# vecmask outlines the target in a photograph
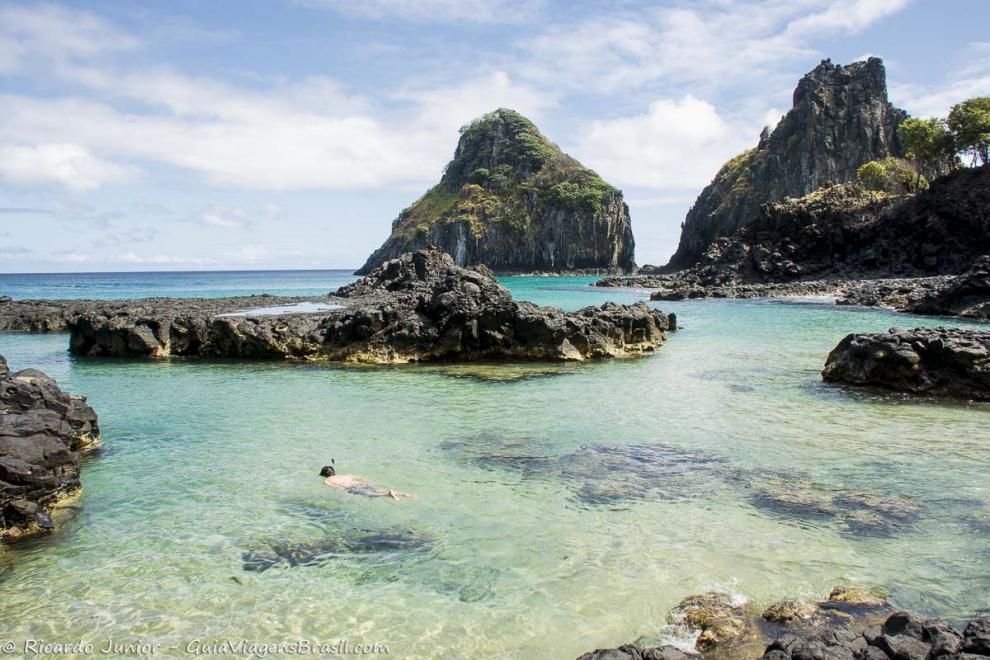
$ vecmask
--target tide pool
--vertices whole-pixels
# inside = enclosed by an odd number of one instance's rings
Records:
[[[67,354],[67,335],[0,334],[0,349],[14,369],[39,367],[72,392],[85,394],[100,415],[104,447],[85,464],[80,512],[52,537],[8,548],[0,558],[0,617],[10,638],[106,640],[153,639],[180,651],[193,639],[314,640],[388,643],[392,657],[572,658],[585,651],[662,633],[666,611],[688,594],[718,588],[740,594],[762,606],[784,597],[816,597],[844,580],[882,587],[903,607],[959,620],[985,608],[990,579],[989,407],[843,389],[821,383],[818,373],[829,350],[848,332],[964,322],[834,306],[817,301],[712,301],[659,303],[684,326],[654,357],[580,365],[414,365],[398,367],[338,367],[310,364],[176,361],[162,363],[83,359]],[[327,292],[346,280],[266,274],[254,291],[228,280],[194,286],[186,282],[126,283],[80,284],[75,297],[150,295]],[[645,300],[646,292],[588,287],[593,278],[502,278],[517,298],[573,309],[588,304]],[[333,457],[339,473],[352,473],[418,497],[413,502],[368,499],[331,492],[317,474]],[[829,503],[825,514],[793,505],[794,490]]]

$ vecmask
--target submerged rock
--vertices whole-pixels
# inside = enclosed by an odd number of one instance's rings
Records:
[[[742,478],[750,492],[749,501],[759,509],[775,514],[805,520],[834,520],[843,524],[848,531],[856,536],[890,536],[902,530],[919,516],[922,510],[921,506],[905,497],[862,491],[848,490],[814,482],[793,474],[782,476],[754,473],[743,474]]]
[[[485,267],[461,268],[442,251],[432,247],[388,261],[359,281],[336,291],[340,308],[311,314],[223,317],[208,313],[191,314],[177,313],[171,304],[160,307],[143,303],[138,314],[125,306],[110,317],[98,313],[78,315],[70,321],[70,349],[78,355],[162,358],[172,356],[227,357],[258,359],[293,359],[377,363],[506,360],[576,361],[647,354],[659,348],[676,326],[676,319],[642,303],[626,306],[609,303],[572,312],[515,301]]]
[[[242,555],[243,567],[246,571],[263,572],[278,566],[293,567],[318,566],[345,556],[381,553],[416,551],[429,547],[430,542],[417,536],[408,530],[361,530],[349,534],[333,535],[311,542],[297,542],[279,539],[258,544]]]
[[[97,415],[83,398],[65,393],[55,381],[39,371],[32,369],[11,373],[4,358],[0,355],[0,534],[6,539],[53,528],[52,510],[59,501],[77,492],[80,488],[79,471],[81,452],[97,444],[100,437]]]
[[[678,500],[697,496],[708,491],[711,484],[710,476],[725,460],[699,451],[685,450],[656,442],[624,445],[590,445],[562,457],[550,468],[558,475],[577,484],[576,499],[584,504],[599,505],[612,505],[627,501],[648,499],[655,500]]]
[[[917,328],[883,333],[851,334],[844,338],[828,356],[822,375],[824,381],[859,386],[879,386],[908,393],[946,396],[965,399],[990,400],[990,332],[974,330],[942,328]]]

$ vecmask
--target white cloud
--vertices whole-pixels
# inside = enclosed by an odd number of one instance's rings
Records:
[[[967,65],[960,68],[944,82],[936,85],[890,84],[890,90],[892,100],[916,116],[924,117],[937,116],[945,117],[953,105],[970,98],[990,96],[990,43],[979,42],[969,44],[966,54],[967,58]]]
[[[132,227],[113,232],[106,233],[94,243],[101,247],[115,247],[123,245],[131,244],[152,242],[158,238],[158,230],[154,227]]]
[[[76,192],[92,190],[107,184],[125,182],[133,179],[137,172],[134,167],[108,161],[95,156],[85,148],[76,144],[58,143],[44,143],[31,146],[15,145],[0,146],[0,178],[11,184],[21,186],[33,186],[58,184]]]
[[[55,137],[118,160],[158,162],[192,171],[212,182],[254,189],[279,190],[319,189],[348,190],[394,185],[421,185],[434,179],[452,152],[458,127],[481,113],[502,105],[539,113],[554,102],[539,90],[514,82],[503,72],[477,76],[455,87],[409,88],[393,96],[405,106],[393,112],[367,113],[370,102],[345,96],[331,80],[317,79],[259,92],[242,90],[208,79],[187,77],[173,72],[139,76],[116,76],[94,69],[75,69],[74,80],[106,95],[121,96],[159,109],[158,113],[121,110],[108,102],[69,98],[44,99],[13,95],[0,96],[0,144],[16,140],[39,141]],[[102,182],[97,175],[108,178],[125,173],[95,156],[90,164],[105,166],[72,184],[67,176],[62,182],[77,189],[89,189]]]
[[[673,84],[733,85],[744,78],[749,84],[767,78],[798,58],[806,60],[815,56],[814,42],[829,34],[858,32],[908,5],[909,0],[710,0],[588,18],[574,23],[559,25],[522,44],[530,58],[522,65],[527,74],[550,85],[564,85],[579,90],[612,91]]]
[[[586,126],[574,151],[582,162],[592,164],[605,179],[623,186],[634,186],[655,189],[698,189],[706,184],[724,161],[756,140],[751,127],[747,130],[729,124],[711,104],[689,95],[678,99],[663,99],[653,102],[645,114],[609,120],[594,121]]]
[[[136,254],[134,251],[127,251],[116,256],[112,261],[123,263],[138,265],[175,266],[203,266],[220,265],[220,261],[211,258],[187,257],[160,254],[144,256]]]
[[[31,7],[13,5],[0,8],[0,72],[13,71],[38,59],[61,60],[67,58],[89,59],[109,53],[134,49],[141,45],[139,40],[116,29],[101,18],[89,12],[75,10],[49,4]]]
[[[361,0],[356,2],[352,0],[297,0],[304,6],[330,9],[351,15],[378,20],[408,20],[420,22],[442,22],[515,23],[531,19],[538,14],[543,4],[541,0]]]
[[[280,219],[283,215],[282,210],[276,205],[269,203],[258,209],[251,210],[238,206],[231,205],[221,206],[213,206],[203,211],[196,216],[196,221],[203,225],[229,229],[244,229],[260,221],[272,221]]]

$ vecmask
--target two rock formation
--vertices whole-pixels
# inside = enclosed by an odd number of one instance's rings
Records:
[[[458,266],[485,265],[496,272],[572,271],[629,272],[636,268],[633,260],[634,244],[628,209],[623,200],[622,193],[548,141],[529,120],[512,110],[498,109],[463,127],[453,159],[446,167],[441,181],[395,219],[390,236],[356,273],[364,276],[386,261],[434,245],[451,255]]]
[[[80,488],[79,473],[81,453],[98,443],[100,433],[96,414],[83,398],[65,393],[55,381],[39,371],[32,369],[11,373],[5,359],[0,355],[0,534],[5,540],[52,527],[51,510],[63,499],[74,494]]]

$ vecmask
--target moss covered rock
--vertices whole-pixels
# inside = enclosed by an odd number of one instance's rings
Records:
[[[483,264],[498,272],[551,271],[590,271],[627,272],[633,270],[633,239],[627,206],[623,202],[622,193],[546,139],[532,122],[513,110],[498,109],[464,126],[454,155],[441,180],[395,219],[390,236],[357,273],[366,274],[378,265],[401,254],[434,245],[452,255],[459,266]]]

